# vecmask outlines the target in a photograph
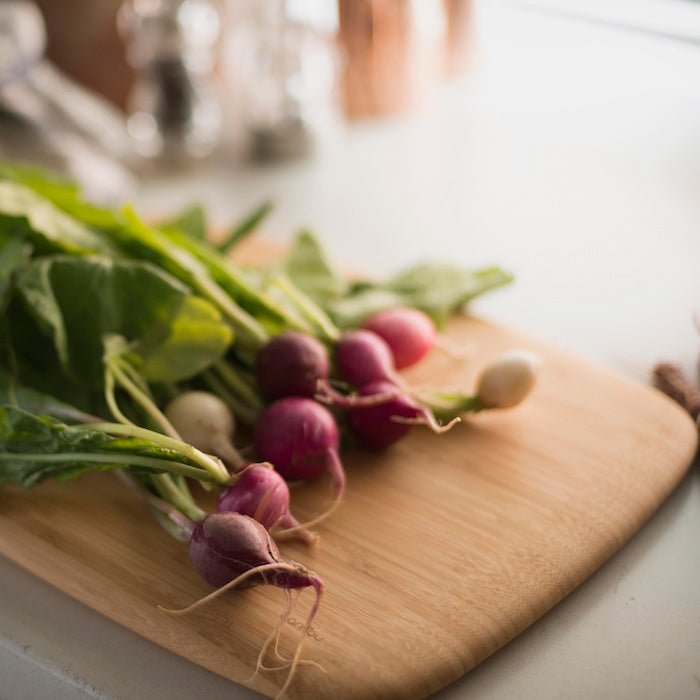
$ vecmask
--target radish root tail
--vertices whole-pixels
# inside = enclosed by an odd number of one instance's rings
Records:
[[[312,622],[319,608],[321,598],[323,590],[323,586],[319,580],[315,588],[316,597],[307,617],[305,624],[301,632],[301,636],[294,653],[286,679],[275,698],[275,700],[281,699],[291,683],[296,670],[299,665],[299,658],[305,641]]]
[[[459,416],[454,418],[447,423],[443,425],[439,423],[431,411],[426,411],[422,416],[414,418],[399,416],[392,416],[391,420],[398,423],[413,425],[424,425],[428,427],[434,432],[438,434],[445,433],[462,420]]]
[[[246,580],[258,574],[273,570],[282,571],[296,572],[297,570],[294,566],[275,562],[254,567],[200,599],[185,608],[177,609],[171,609],[158,605],[159,609],[172,615],[184,615],[192,612],[202,606],[218,597],[222,594],[244,582]]]

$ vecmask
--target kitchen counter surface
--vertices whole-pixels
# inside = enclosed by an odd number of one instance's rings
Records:
[[[478,10],[478,53],[470,74],[441,88],[430,104],[415,114],[339,128],[310,160],[272,165],[210,163],[194,173],[165,175],[147,181],[134,200],[148,214],[166,213],[195,199],[204,203],[216,221],[226,223],[269,195],[277,204],[266,228],[268,236],[282,243],[300,226],[310,226],[323,236],[333,257],[345,265],[380,275],[427,256],[477,264],[496,262],[516,272],[517,283],[474,304],[473,312],[540,337],[645,382],[652,362],[669,358],[694,374],[700,338],[691,318],[700,305],[700,43],[687,22],[683,41],[527,9],[522,5],[493,3]],[[700,698],[700,474],[697,463],[657,514],[597,573],[519,637],[436,697],[445,700],[550,700]],[[0,560],[0,700],[123,700],[191,698],[242,699],[260,697],[172,655],[88,609],[5,560]]]

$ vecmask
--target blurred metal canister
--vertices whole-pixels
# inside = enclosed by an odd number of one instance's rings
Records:
[[[220,141],[222,116],[219,91],[214,71],[217,56],[216,49],[220,31],[220,20],[217,8],[208,0],[125,0],[118,16],[120,32],[126,42],[129,61],[136,71],[136,79],[128,103],[128,127],[138,153],[147,157],[164,157],[168,160],[208,155]]]

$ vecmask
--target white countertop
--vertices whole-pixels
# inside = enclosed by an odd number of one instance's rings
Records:
[[[454,259],[473,264],[496,262],[516,272],[516,284],[474,303],[474,312],[534,334],[640,379],[655,359],[672,359],[693,372],[700,341],[691,316],[700,306],[700,41],[679,41],[496,3],[479,9],[479,58],[470,76],[446,86],[422,112],[346,128],[308,161],[262,166],[234,163],[203,168],[196,176],[176,175],[145,185],[135,200],[146,213],[166,213],[194,199],[203,202],[217,220],[228,221],[270,195],[278,205],[266,228],[281,242],[304,224],[321,233],[335,259],[378,275],[425,257]],[[446,700],[681,699],[700,698],[700,473],[696,465],[662,508],[627,545],[584,584],[519,637],[437,697]],[[259,696],[186,662],[98,615],[3,559],[0,563],[0,700],[129,700],[254,698]]]

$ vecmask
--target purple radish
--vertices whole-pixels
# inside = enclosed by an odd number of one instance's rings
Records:
[[[290,496],[287,484],[281,475],[268,464],[251,464],[238,471],[238,480],[220,493],[217,502],[217,512],[233,512],[252,517],[263,525],[268,531],[275,527],[288,528],[309,544],[315,544],[318,537],[300,524],[289,510]]]
[[[387,381],[398,385],[402,385],[402,380],[397,374],[391,349],[387,343],[374,332],[362,329],[345,332],[336,345],[335,352],[335,361],[337,370],[344,379],[357,387],[378,381]]]
[[[327,380],[329,373],[329,361],[326,349],[316,338],[297,331],[288,331],[273,338],[259,352],[256,364],[256,375],[258,384],[262,392],[270,398],[279,398],[287,396],[313,396],[320,380]]]
[[[436,330],[432,319],[423,312],[417,309],[409,307],[397,307],[378,312],[372,316],[363,324],[363,328],[373,332],[382,338],[390,348],[393,356],[395,367],[400,370],[416,363],[426,355],[435,344],[436,336]]]
[[[245,588],[266,584],[291,589],[311,586],[321,591],[323,583],[300,563],[283,561],[277,546],[263,525],[251,517],[237,513],[227,512],[207,515],[203,520],[195,524],[190,540],[190,556],[195,569],[207,583],[218,588],[240,579],[236,587]]]
[[[255,448],[260,459],[271,462],[282,476],[289,481],[305,480],[317,477],[325,471],[330,472],[335,488],[335,505],[342,499],[345,487],[345,473],[338,454],[339,444],[339,433],[334,418],[326,408],[315,401],[304,397],[287,397],[276,401],[269,406],[257,421],[254,434]]]
[[[438,433],[448,431],[460,418],[454,419],[444,426],[439,425],[432,412],[405,393],[396,393],[396,386],[386,381],[368,383],[358,390],[359,397],[384,397],[380,401],[368,404],[357,403],[348,407],[348,424],[360,442],[365,446],[375,449],[385,449],[404,437],[414,425],[425,425]]]
[[[286,691],[298,664],[302,646],[313,619],[318,611],[324,584],[318,576],[299,563],[282,559],[278,548],[263,525],[249,516],[229,512],[209,514],[193,526],[190,540],[190,556],[194,567],[203,579],[218,589],[214,592],[181,610],[167,610],[173,614],[186,614],[232,588],[242,589],[260,585],[272,585],[287,591],[309,587],[314,588],[316,598],[307,617],[306,623],[290,663],[287,677],[278,694],[278,698]],[[263,659],[270,641],[287,619],[286,614],[260,650],[256,671],[263,668]]]

